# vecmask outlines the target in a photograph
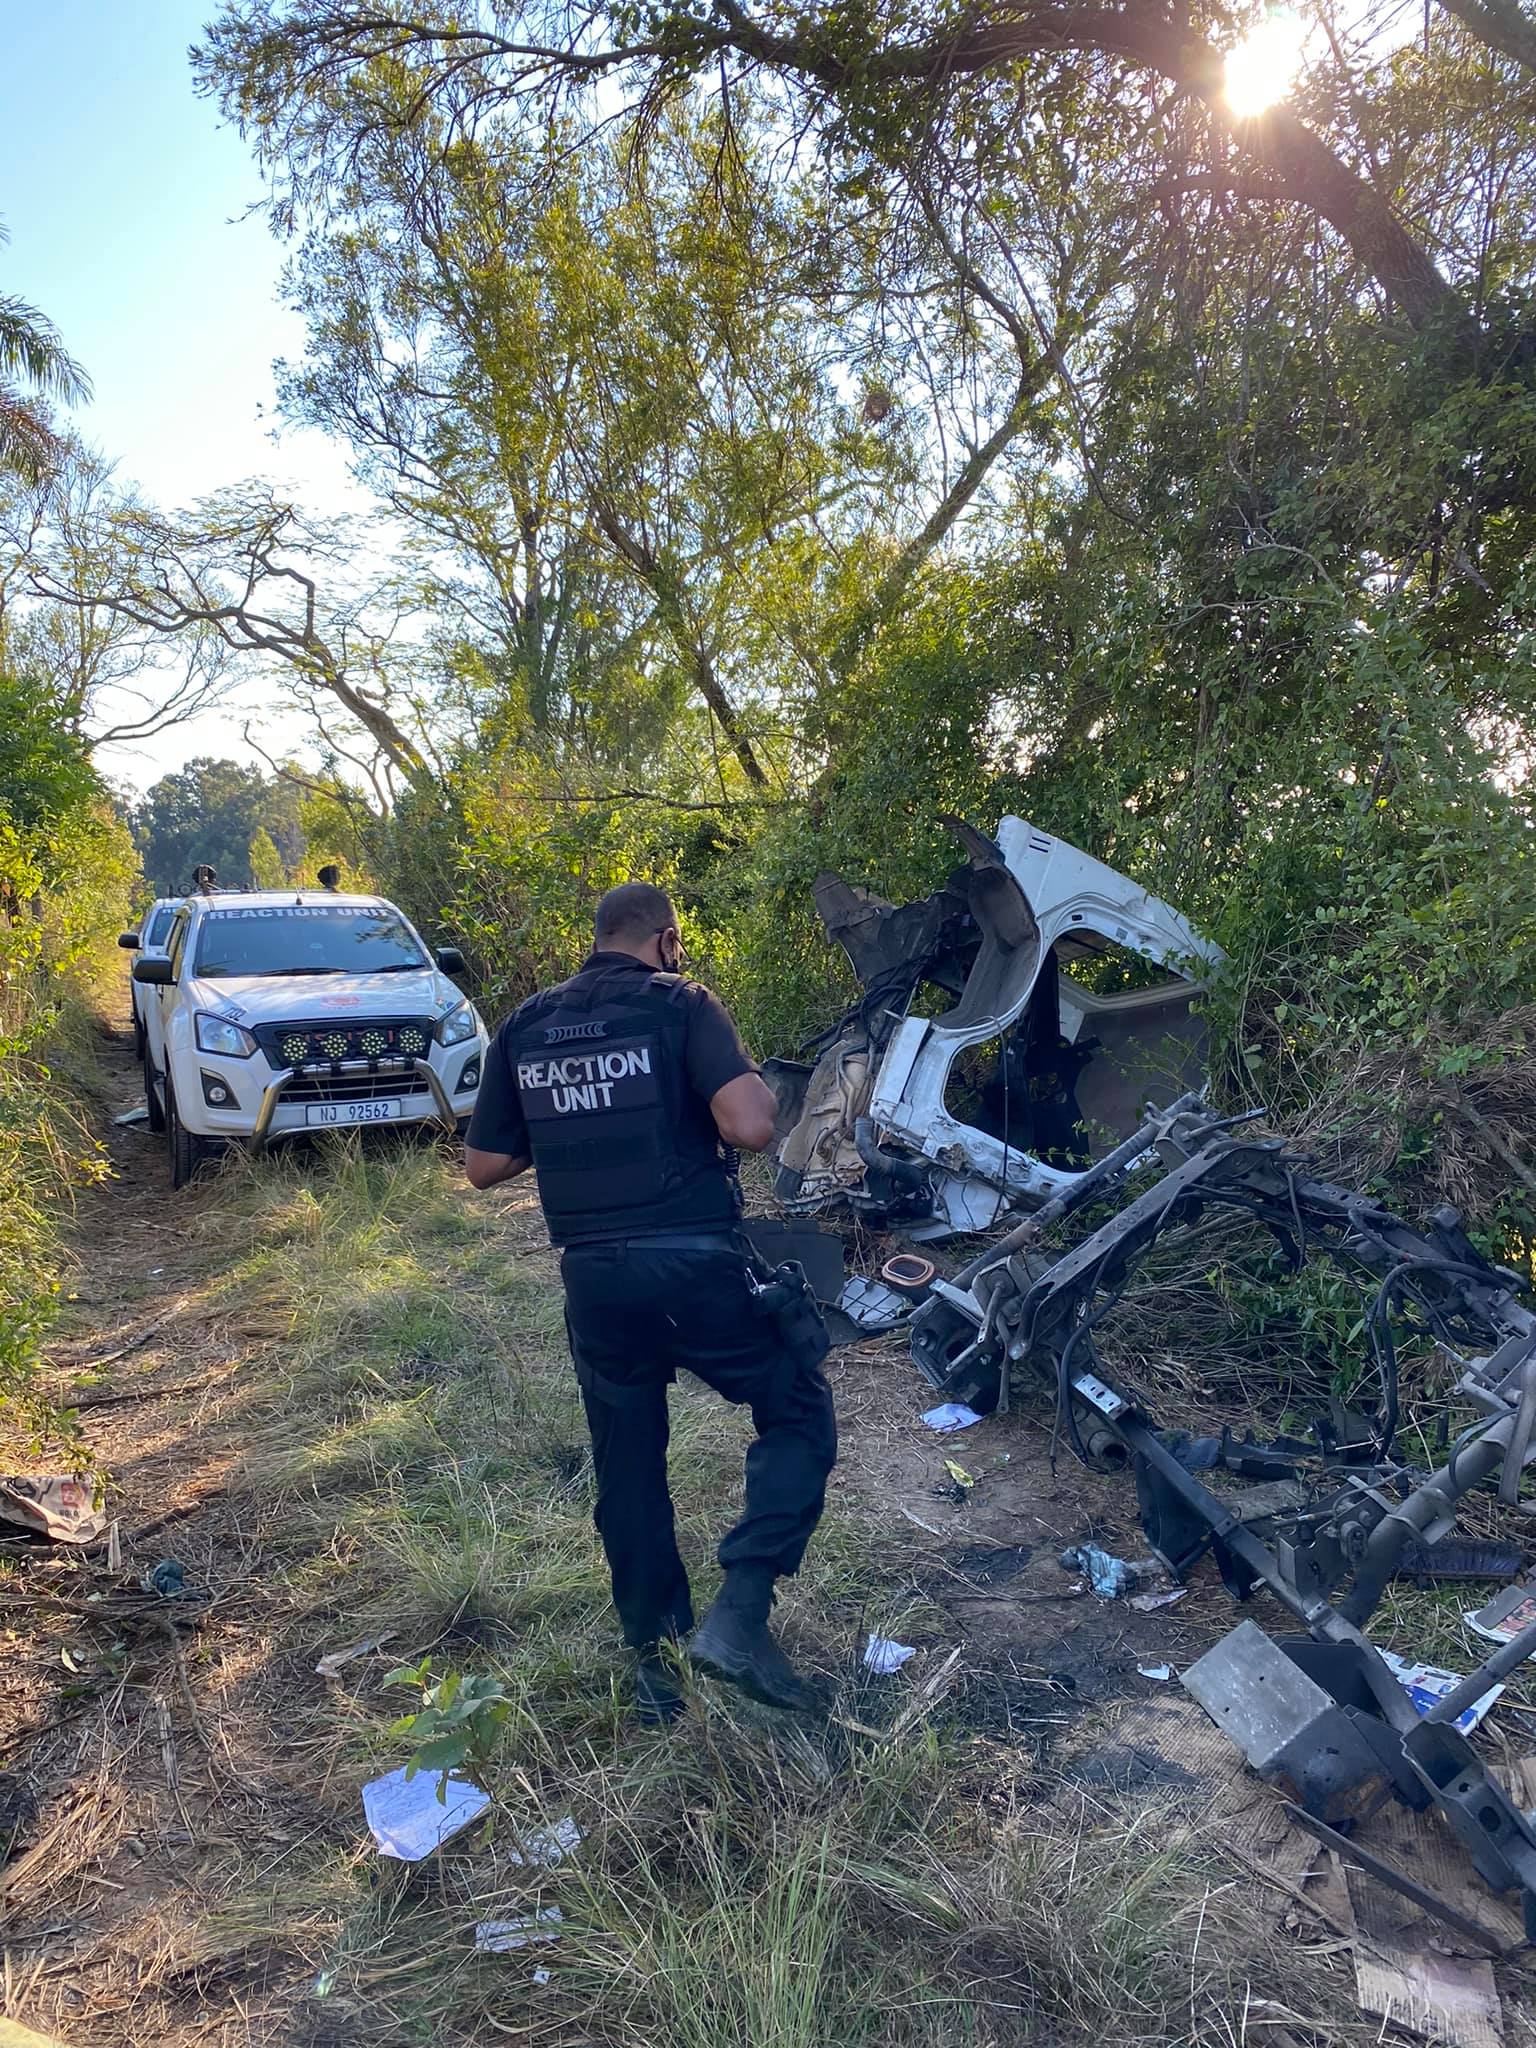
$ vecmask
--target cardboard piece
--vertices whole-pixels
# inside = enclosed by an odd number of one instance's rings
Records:
[[[1503,2048],[1502,2010],[1490,1959],[1446,1952],[1450,1944],[1444,1929],[1410,1902],[1344,1862],[1344,1879],[1358,1937],[1355,1946],[1356,1992],[1363,2012],[1453,2048]]]
[[[1315,1862],[1316,1844],[1290,1824],[1275,1793],[1247,1769],[1234,1745],[1191,1698],[1158,1693],[1137,1701],[1090,1747],[1085,1747],[1066,1766],[1066,1784],[1056,1800],[1073,1793],[1117,1803],[1129,1793],[1158,1802],[1173,1819],[1184,1819],[1201,1840],[1212,1843],[1233,1842],[1272,1872],[1282,1884],[1296,1885]]]

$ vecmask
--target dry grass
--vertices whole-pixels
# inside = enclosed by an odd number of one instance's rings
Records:
[[[281,1573],[311,1647],[390,1630],[389,1655],[496,1675],[513,1704],[489,1780],[500,1818],[488,1844],[459,1843],[418,1872],[343,1853],[362,1779],[402,1758],[386,1728],[405,1702],[379,1683],[386,1658],[349,1667],[340,1686],[292,1707],[294,1746],[335,1821],[275,1885],[229,1885],[210,1921],[213,1940],[301,1957],[304,1976],[294,2015],[320,2040],[634,2044],[997,2043],[1098,2039],[1110,2026],[1126,2044],[1244,2040],[1279,2000],[1339,2040],[1332,1975],[1275,1953],[1274,1931],[1208,1871],[1192,1840],[1173,1850],[1133,1811],[1067,1833],[1036,1799],[1036,1749],[974,1737],[944,1698],[903,1719],[907,1682],[869,1680],[854,1654],[865,1625],[931,1627],[943,1619],[912,1590],[906,1532],[839,1498],[784,1613],[787,1639],[837,1691],[831,1719],[801,1726],[711,1690],[665,1738],[633,1730],[590,1512],[590,1474],[579,1407],[559,1338],[558,1299],[532,1213],[461,1200],[431,1154],[343,1152],[324,1181],[280,1165],[225,1181],[226,1234],[244,1246],[221,1288],[225,1312],[257,1321],[287,1313],[242,1483],[282,1512],[267,1528],[263,1569]],[[678,1398],[674,1456],[684,1553],[706,1559],[739,1484],[743,1423],[702,1394]],[[473,1923],[551,1905],[564,1915],[559,1943],[497,1958],[474,1954]],[[584,1832],[582,1851],[556,1873],[528,1873],[507,1853],[519,1829],[571,1813]],[[894,1741],[854,1732],[902,1724]]]
[[[671,1734],[635,1730],[595,1535],[583,1420],[562,1342],[554,1272],[532,1207],[463,1196],[439,1155],[413,1147],[342,1147],[229,1169],[200,1196],[195,1221],[205,1327],[244,1334],[249,1349],[219,1413],[240,1448],[217,1523],[181,1524],[178,1546],[220,1595],[206,1624],[123,1679],[78,1744],[67,1851],[29,1897],[16,2011],[107,2048],[147,2043],[466,2048],[508,2038],[546,2048],[818,2048],[825,2042],[916,2048],[1007,2048],[1026,2043],[1214,2044],[1364,2040],[1337,1958],[1310,1956],[1278,1933],[1271,1910],[1214,1865],[1191,1820],[1132,1802],[1101,1810],[1049,1800],[1055,1700],[1034,1729],[977,1733],[972,1689],[864,1673],[857,1649],[870,1626],[940,1646],[916,1671],[940,1668],[954,1624],[915,1584],[911,1526],[840,1480],[806,1570],[781,1609],[787,1641],[833,1692],[827,1718],[793,1722],[706,1687]],[[512,1705],[486,1780],[497,1806],[489,1840],[469,1833],[417,1869],[378,1858],[361,1824],[360,1786],[407,1754],[389,1724],[408,1702],[384,1674],[418,1657],[498,1678]],[[745,1423],[705,1395],[681,1390],[674,1439],[681,1540],[707,1598],[712,1546],[738,1492]],[[563,1915],[557,1943],[497,1956],[475,1953],[474,1924],[553,1906]],[[585,1839],[555,1871],[529,1871],[511,1854],[520,1833],[571,1814]],[[321,1681],[317,1655],[383,1632],[389,1645]],[[88,1941],[50,1933],[103,1903],[112,1910]],[[849,1432],[888,1426],[850,1406]]]

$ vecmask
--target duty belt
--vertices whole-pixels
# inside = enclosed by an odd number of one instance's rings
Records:
[[[739,1248],[738,1232],[730,1226],[722,1226],[719,1230],[693,1232],[671,1231],[610,1237],[581,1238],[562,1249],[573,1251],[599,1246],[605,1248],[644,1250],[682,1250],[705,1251],[735,1250]]]

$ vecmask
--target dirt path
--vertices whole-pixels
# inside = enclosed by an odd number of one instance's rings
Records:
[[[260,2038],[260,1986],[217,1983],[224,1964],[207,1930],[230,1866],[222,1845],[267,1841],[279,1857],[291,1831],[314,1827],[313,1809],[280,1766],[281,1744],[241,1712],[242,1672],[260,1668],[273,1687],[273,1591],[259,1579],[260,1523],[246,1500],[236,1514],[224,1490],[240,1454],[241,1368],[269,1335],[217,1309],[209,1292],[218,1271],[213,1196],[199,1189],[171,1196],[162,1146],[141,1129],[107,1126],[115,1180],[82,1197],[73,1234],[78,1267],[51,1355],[78,1396],[84,1435],[108,1473],[120,1562],[24,1541],[0,1543],[0,1658],[6,1674],[0,1732],[0,1836],[23,1844],[0,1875],[6,1930],[4,2012],[94,2043],[248,2042]],[[104,1045],[109,1116],[141,1099],[138,1072],[125,1033]],[[163,1598],[140,1581],[168,1560],[179,1566],[185,1598]]]

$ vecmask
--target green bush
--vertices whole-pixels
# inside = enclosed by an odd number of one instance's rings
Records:
[[[127,830],[113,812],[80,746],[69,739],[46,690],[0,677],[0,699],[9,722],[0,745],[0,1182],[7,1194],[0,1211],[0,1423],[30,1441],[68,1429],[38,1390],[38,1342],[56,1314],[60,1293],[60,1229],[73,1188],[106,1174],[105,1153],[89,1127],[89,1038],[105,946],[127,918],[138,866]]]

